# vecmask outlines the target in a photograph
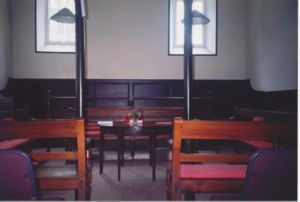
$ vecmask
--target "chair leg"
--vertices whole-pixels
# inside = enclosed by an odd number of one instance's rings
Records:
[[[166,173],[166,177],[167,193],[167,199],[168,201],[172,199],[172,175],[171,166],[171,162],[169,161],[167,162]]]
[[[82,181],[82,184],[84,184],[84,186],[81,186],[77,191],[77,195],[78,199],[76,199],[82,201],[87,200],[86,184],[86,181]]]
[[[125,138],[124,135],[121,139],[121,165],[124,166],[124,159],[125,145]]]
[[[152,138],[152,156],[151,154],[152,158],[152,180],[155,181],[156,177],[156,138],[155,134],[153,134],[151,140]]]
[[[171,196],[171,200],[175,201],[173,200],[177,201],[181,200],[181,191],[179,190],[176,191],[174,188],[175,187],[172,187]]]
[[[130,139],[130,154],[132,159],[134,159],[135,151],[134,153],[135,149],[135,139],[136,138],[132,137]]]
[[[153,140],[152,142],[152,137],[150,134],[149,139],[149,166],[152,166],[153,162],[152,149]]]
[[[195,193],[191,192],[187,192],[189,193],[185,193],[184,196],[184,200],[189,201],[195,201],[196,200]]]
[[[118,158],[117,162],[118,166],[117,164],[118,169],[117,167],[118,171],[118,181],[122,180],[121,179],[121,173],[122,159],[123,153],[122,149],[123,151],[122,147],[123,149],[122,144],[122,139],[125,138],[121,135],[119,135],[118,138],[117,143],[118,141],[118,147],[117,158]]]
[[[100,176],[103,172],[104,156],[104,134],[100,134],[99,143],[99,170]]]

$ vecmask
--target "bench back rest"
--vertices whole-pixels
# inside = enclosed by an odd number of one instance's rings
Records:
[[[275,111],[261,110],[246,108],[235,107],[233,115],[233,118],[236,120],[251,120],[255,117],[261,117],[266,121],[294,121],[297,119],[297,115],[296,113],[288,112]]]
[[[88,121],[107,120],[122,120],[125,116],[129,115],[128,114],[132,108],[130,107],[95,107],[93,108],[86,108],[86,120]]]
[[[35,139],[46,139],[69,138],[75,138],[77,143],[77,151],[51,152],[35,152],[30,154],[33,159],[37,161],[50,160],[78,160],[77,171],[79,180],[85,180],[86,176],[86,157],[84,125],[84,120],[79,119],[77,120],[38,120],[24,121],[0,122],[0,141],[12,139],[24,138]]]
[[[263,122],[241,121],[214,121],[192,120],[187,121],[180,119],[175,119],[174,128],[172,162],[174,169],[180,170],[180,163],[201,162],[214,162],[247,163],[250,156],[246,154],[190,154],[182,153],[182,140],[223,140],[266,140],[279,143],[289,144],[297,140],[297,126],[296,122]]]
[[[30,109],[28,108],[25,108],[21,109],[13,109],[0,111],[0,120],[6,119],[9,118],[16,120],[29,120],[31,117],[30,113]]]
[[[139,107],[138,110],[142,112],[144,119],[148,119],[163,120],[169,120],[173,121],[175,117],[183,117],[184,113],[184,109],[182,107],[178,107],[158,106],[152,107]]]

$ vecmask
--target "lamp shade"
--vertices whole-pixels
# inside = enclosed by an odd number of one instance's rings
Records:
[[[192,13],[192,24],[195,25],[204,25],[209,23],[210,21],[205,15],[196,10],[193,10]],[[180,22],[184,23],[184,19]]]
[[[50,19],[60,23],[66,23],[71,24],[75,23],[75,14],[67,8],[64,8],[62,9],[52,16],[51,15]]]
[[[194,22],[191,22],[195,25],[204,25],[209,23],[210,21],[205,15],[201,13],[196,10],[193,10],[192,13],[192,21]]]

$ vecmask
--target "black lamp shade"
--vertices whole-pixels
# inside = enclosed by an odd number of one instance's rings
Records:
[[[60,23],[66,23],[71,24],[75,23],[75,14],[67,8],[64,8],[62,9],[52,16],[51,15],[50,19]]]

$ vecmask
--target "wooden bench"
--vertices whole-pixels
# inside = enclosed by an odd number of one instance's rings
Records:
[[[30,111],[29,108],[19,108],[21,109],[16,109],[4,110],[0,111],[0,122],[6,123],[9,122],[17,120],[29,120],[31,119],[30,115]],[[25,146],[26,146],[32,141],[28,138],[20,138],[20,139],[1,141],[0,144],[0,149],[12,149],[19,148]]]
[[[19,109],[2,110],[0,112],[0,120],[8,119],[9,118],[15,120],[29,120],[31,119],[30,110],[29,108],[21,108]]]
[[[182,144],[183,140],[232,140],[236,141],[243,140],[263,140],[274,141],[284,145],[290,146],[297,140],[297,126],[296,122],[263,122],[241,121],[205,121],[195,120],[185,121],[181,119],[176,119],[174,123],[174,133],[170,166],[167,171],[167,182],[168,186],[167,191],[168,199],[175,200],[181,200],[181,193],[202,192],[240,192],[243,188],[247,165],[251,153],[242,154],[230,153],[220,153],[216,154],[206,153],[198,153],[188,154],[182,152]]]
[[[233,115],[233,119],[236,120],[252,121],[257,122],[268,121],[266,122],[275,121],[296,121],[297,119],[297,115],[296,113],[288,112],[275,111],[263,110],[239,107],[235,107]],[[255,149],[264,149],[278,147],[281,145],[274,145],[274,143],[269,141],[253,140],[245,140],[241,142]]]
[[[248,108],[240,107],[235,107],[233,114],[233,119],[238,120],[246,120],[250,121],[254,119],[255,117],[259,117],[263,118],[264,121],[293,121],[297,119],[297,113],[287,112],[278,111],[262,110]]]
[[[145,120],[156,120],[165,121],[163,120],[169,121],[173,121],[175,117],[183,117],[184,113],[184,111],[183,107],[162,106],[146,106],[144,107],[138,107],[137,109],[143,113],[143,116]]]
[[[23,138],[36,139],[56,139],[65,138],[76,139],[77,144],[76,151],[65,151],[63,150],[47,152],[38,150],[39,151],[34,150],[29,154],[34,162],[63,161],[62,165],[53,164],[53,167],[47,167],[45,163],[38,164],[35,170],[35,172],[38,182],[39,188],[42,190],[76,190],[76,199],[83,200],[87,200],[89,197],[89,180],[87,177],[89,173],[87,169],[87,154],[85,142],[84,124],[84,120],[32,120],[30,121],[15,121],[3,123],[0,123],[0,141]],[[77,160],[77,165],[65,165],[64,160]]]

